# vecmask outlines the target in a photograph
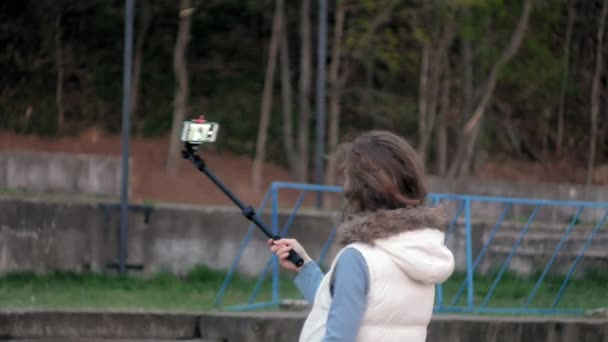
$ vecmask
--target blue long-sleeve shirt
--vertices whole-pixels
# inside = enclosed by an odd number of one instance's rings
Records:
[[[330,286],[332,301],[327,320],[326,334],[322,342],[355,341],[366,308],[369,283],[369,276],[366,262],[362,255],[354,248],[348,248],[342,252],[338,258]],[[308,262],[303,266],[295,280],[296,285],[309,303],[313,303],[317,290],[324,275],[315,262]]]

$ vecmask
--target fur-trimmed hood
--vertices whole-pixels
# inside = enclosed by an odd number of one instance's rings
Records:
[[[371,213],[365,213],[354,216],[341,224],[338,228],[338,240],[343,246],[355,243],[364,243],[380,249],[390,255],[393,261],[405,273],[414,280],[426,284],[442,283],[452,274],[454,267],[454,256],[444,243],[444,231],[447,225],[447,218],[443,209],[439,207],[417,207],[407,209],[383,210]]]
[[[338,242],[342,245],[347,245],[351,243],[358,242],[374,245],[374,242],[379,239],[385,239],[404,232],[418,230],[428,228],[436,229],[443,232],[447,225],[447,218],[444,210],[440,207],[415,207],[390,210],[381,210],[374,212],[367,212],[355,215],[350,217],[338,227]]]

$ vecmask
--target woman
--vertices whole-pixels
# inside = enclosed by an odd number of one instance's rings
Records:
[[[441,209],[424,207],[427,193],[422,166],[413,148],[401,137],[385,131],[373,131],[361,135],[348,147],[343,165],[345,174],[344,193],[347,201],[346,218],[338,227],[338,241],[342,248],[325,276],[296,240],[286,239],[268,242],[272,252],[277,254],[282,267],[298,272],[295,282],[306,299],[313,304],[300,336],[300,341],[400,341],[422,342],[426,340],[427,326],[430,321],[434,304],[435,284],[444,282],[451,274],[454,266],[453,255],[444,245],[445,217]],[[288,252],[293,249],[302,256],[306,262],[299,269],[288,261]]]

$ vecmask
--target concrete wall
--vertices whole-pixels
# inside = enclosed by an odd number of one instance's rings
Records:
[[[507,270],[522,275],[529,275],[543,270],[559,246],[560,248],[549,270],[549,274],[566,274],[588,240],[595,226],[582,224],[574,226],[567,238],[562,242],[568,224],[551,224],[536,222],[530,225],[526,234],[521,236],[526,223],[516,222],[503,222],[494,235],[485,252],[476,270],[482,274],[499,270],[521,237],[519,245],[515,250]],[[582,259],[576,267],[574,275],[579,276],[590,270],[605,270],[608,266],[608,251],[605,247],[608,242],[608,231],[601,229],[589,244]],[[464,223],[459,222],[447,238],[446,243],[455,256],[455,269],[461,271],[466,271],[466,240]],[[488,241],[495,227],[493,222],[476,221],[472,225],[472,248],[473,262],[477,258],[483,247]]]
[[[116,157],[85,154],[52,153],[25,151],[0,151],[0,188],[17,189],[23,189],[43,192],[47,191],[89,193],[97,194],[118,195],[120,184],[120,159]],[[567,184],[517,183],[493,181],[492,182],[466,178],[450,179],[435,177],[429,177],[430,188],[433,192],[471,194],[493,196],[570,200],[579,200],[608,202],[608,187],[594,187],[588,188],[582,185]]]
[[[52,153],[15,151],[0,151],[0,188],[24,190],[40,192],[82,193],[118,196],[120,191],[120,159],[116,157],[81,154]]]
[[[119,239],[119,207],[115,204],[106,212],[100,203],[90,203],[4,199],[0,199],[0,274],[12,271],[29,271],[44,272],[52,270],[79,271],[87,270],[104,271],[107,262],[117,262]],[[232,208],[203,208],[191,206],[158,205],[151,209],[147,222],[142,208],[132,208],[129,215],[128,248],[128,263],[143,265],[145,275],[167,270],[181,275],[199,263],[217,269],[229,269],[249,226],[249,222],[242,217],[239,211]],[[534,224],[513,257],[510,270],[524,275],[543,269],[560,241],[567,225]],[[318,257],[337,219],[337,214],[305,211],[297,216],[288,235],[299,239],[314,259]],[[500,267],[521,233],[524,223],[504,223],[500,228],[478,270],[486,272]],[[270,255],[266,246],[266,238],[256,227],[239,265],[239,271],[253,276],[261,271]],[[552,271],[565,272],[585,243],[593,226],[580,225],[573,231],[563,247]],[[581,271],[591,268],[605,269],[608,265],[608,252],[604,247],[608,239],[608,232],[604,228],[596,237],[577,269]],[[466,270],[465,228],[460,221],[446,241],[456,257],[456,270]],[[478,221],[472,225],[473,256],[476,257],[494,227],[494,222]],[[282,213],[279,218],[280,225],[286,223],[288,213]],[[333,245],[326,261],[331,262],[336,251]],[[264,214],[263,221],[271,223],[270,217]]]
[[[98,341],[127,340],[179,340],[229,342],[296,342],[307,312],[271,312],[230,314],[226,313],[182,314],[153,313],[33,312],[2,312],[0,316],[0,335],[3,340],[59,341],[92,340]],[[434,317],[428,328],[427,342],[529,342],[608,342],[608,319],[583,319],[479,316],[457,316],[447,315]]]
[[[79,271],[86,270],[102,271],[106,263],[116,261],[118,256],[119,214],[118,207],[109,211],[107,218],[99,204],[83,203],[48,202],[0,199],[0,273],[15,271],[28,271],[45,272],[51,270]],[[163,270],[182,274],[197,264],[204,264],[215,269],[226,269],[230,266],[249,225],[237,210],[222,208],[205,208],[167,205],[154,207],[146,224],[143,211],[131,209],[129,217],[128,246],[128,263],[143,264],[145,273],[153,273]],[[312,257],[319,256],[324,241],[330,235],[334,214],[315,215],[302,213],[294,222],[290,235],[300,239],[307,247]],[[259,274],[270,255],[266,245],[266,237],[256,229],[243,255],[239,270],[246,274]],[[281,215],[280,222],[286,222],[286,215]],[[271,222],[268,216],[262,216],[265,222]]]
[[[500,197],[507,197],[537,199],[571,201],[608,202],[608,187],[602,186],[587,187],[583,185],[543,183],[520,183],[491,181],[481,181],[473,179],[449,179],[434,177],[429,177],[429,188],[431,192]],[[577,207],[541,207],[536,216],[539,220],[559,222],[567,222],[577,212]],[[484,219],[497,219],[504,208],[504,204],[484,203],[474,202],[472,208],[477,218]],[[507,214],[508,218],[526,219],[532,212],[534,206],[526,205],[514,205]],[[589,222],[598,222],[608,210],[608,206],[603,209],[585,209],[580,216],[581,220]],[[447,204],[455,210],[457,203]]]

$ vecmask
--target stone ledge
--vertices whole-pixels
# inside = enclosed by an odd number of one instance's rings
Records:
[[[193,313],[87,312],[30,311],[26,312],[0,312],[0,340],[39,341],[87,341],[91,342],[104,341],[122,342],[139,340],[156,341],[171,341],[184,340],[236,342],[283,342],[296,341],[307,313],[303,312],[245,312],[235,313],[221,312]],[[449,315],[436,315],[430,325],[427,342],[467,342],[471,341],[508,342],[526,341],[545,342],[608,342],[608,318],[516,317]]]
[[[145,313],[89,312],[33,311],[29,312],[0,312],[0,339],[80,339],[153,339],[166,340],[189,339],[197,337],[197,315],[191,314]]]

